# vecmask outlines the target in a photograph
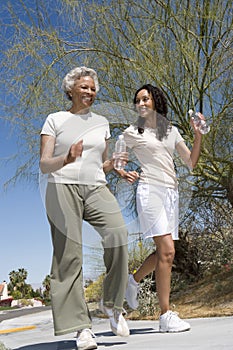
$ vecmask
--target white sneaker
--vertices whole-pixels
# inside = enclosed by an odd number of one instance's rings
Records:
[[[112,331],[115,335],[125,337],[129,336],[129,329],[127,323],[122,314],[120,311],[115,309],[109,308],[103,305],[103,300],[101,300],[99,306],[100,310],[109,317],[110,322],[110,326]]]
[[[189,323],[184,321],[179,318],[177,313],[169,310],[164,314],[160,316],[160,320],[159,331],[162,332],[181,332],[190,330],[190,328],[191,328]]]
[[[139,304],[138,299],[139,288],[139,284],[135,281],[133,276],[134,275],[130,274],[128,279],[128,283],[125,296],[127,302],[131,309],[137,309]]]
[[[78,332],[77,334],[76,345],[78,350],[88,350],[97,349],[97,345],[94,339],[92,338],[95,337],[95,336],[91,330],[87,328],[88,329],[83,329],[83,330]]]

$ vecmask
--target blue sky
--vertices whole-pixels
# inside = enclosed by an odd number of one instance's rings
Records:
[[[39,189],[36,185],[24,182],[18,182],[4,190],[3,186],[5,182],[13,175],[16,168],[16,162],[4,162],[19,152],[16,141],[15,133],[12,133],[10,128],[0,118],[0,129],[1,149],[0,154],[1,164],[0,187],[0,202],[1,224],[1,253],[0,276],[0,281],[4,280],[9,281],[9,273],[13,270],[18,270],[18,268],[25,268],[28,272],[27,283],[41,283],[45,277],[49,272],[51,256],[51,243],[49,233],[49,229]]]

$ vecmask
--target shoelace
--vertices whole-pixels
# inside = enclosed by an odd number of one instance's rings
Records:
[[[169,322],[173,316],[174,317],[175,317],[178,322],[182,322],[183,321],[179,318],[178,314],[179,316],[179,313],[174,311],[175,312],[171,311],[169,313],[168,319],[169,317]]]

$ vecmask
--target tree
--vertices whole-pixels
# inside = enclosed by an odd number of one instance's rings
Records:
[[[5,85],[6,102],[2,102],[6,114],[4,118],[10,120],[19,130],[19,138],[21,145],[22,157],[13,181],[23,176],[30,179],[38,178],[38,160],[39,132],[46,115],[55,110],[68,107],[61,95],[60,90],[61,79],[70,68],[77,65],[89,65],[97,69],[102,89],[98,98],[106,103],[111,103],[111,109],[116,101],[127,102],[132,100],[133,91],[143,83],[150,82],[160,86],[164,91],[168,99],[171,119],[180,129],[189,144],[193,139],[187,114],[189,108],[197,109],[207,115],[207,119],[211,126],[211,131],[203,140],[202,154],[199,164],[192,177],[189,188],[193,191],[194,196],[202,197],[205,201],[213,197],[229,201],[233,206],[232,125],[232,40],[233,21],[231,13],[232,5],[230,0],[200,0],[172,1],[146,0],[141,3],[131,0],[82,1],[35,1],[21,0],[18,4],[9,0],[3,8],[5,16],[1,17],[3,59],[1,65],[2,79]],[[110,118],[113,124],[119,122],[119,116]],[[125,126],[129,122],[127,115],[122,115]]]
[[[32,289],[31,285],[27,284],[26,285],[27,274],[28,274],[26,270],[23,268],[19,268],[18,271],[12,270],[9,274],[10,281],[9,288],[13,295],[14,297],[14,293],[20,297],[21,298],[30,298],[32,293]]]
[[[50,300],[50,292],[51,284],[50,286],[51,281],[51,277],[50,275],[46,275],[46,276],[42,284],[44,288],[44,290],[43,294],[44,298],[48,300],[49,298]]]
[[[114,89],[110,87],[106,90],[105,99],[109,96],[115,100],[129,97],[132,88],[136,88],[146,81],[152,81],[162,87],[167,96],[174,120],[184,134],[187,142],[192,142],[187,113],[190,107],[195,108],[205,114],[209,115],[208,122],[212,124],[212,131],[204,140],[202,150],[202,156],[189,188],[193,190],[194,195],[207,199],[211,197],[226,199],[233,205],[232,196],[232,81],[232,27],[231,3],[227,1],[186,1],[181,3],[177,1],[147,1],[140,5],[134,1],[118,1],[103,9],[96,4],[94,12],[98,11],[98,19],[93,36],[92,45],[102,49],[98,54],[98,62],[101,58],[110,61],[100,69],[105,72],[105,79],[113,81]],[[121,73],[119,78],[119,66]]]

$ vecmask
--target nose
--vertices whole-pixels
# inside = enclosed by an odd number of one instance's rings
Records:
[[[140,100],[139,102],[138,100],[138,105],[140,106],[144,106],[145,105],[145,101],[144,100]]]

